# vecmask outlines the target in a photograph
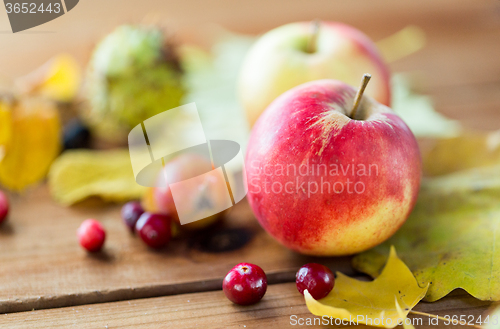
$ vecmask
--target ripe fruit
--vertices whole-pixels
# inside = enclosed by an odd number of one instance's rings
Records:
[[[356,90],[343,82],[332,80],[318,80],[301,85],[288,91],[275,100],[266,110],[253,128],[247,150],[245,164],[248,186],[247,197],[255,215],[262,226],[275,238],[287,247],[304,254],[329,256],[353,254],[366,250],[381,243],[395,233],[407,218],[416,201],[421,177],[421,163],[418,145],[412,133],[400,117],[389,108],[366,96],[361,96],[359,105],[353,114],[353,107]]]
[[[102,225],[97,221],[93,219],[87,219],[81,224],[77,231],[77,235],[81,246],[90,252],[95,252],[99,251],[102,247],[105,241],[106,234],[104,229]]]
[[[245,109],[250,125],[254,125],[257,119],[272,101],[286,91],[303,83],[320,79],[336,79],[351,85],[356,86],[361,75],[366,72],[372,73],[374,78],[366,93],[385,105],[390,105],[390,76],[388,68],[382,59],[375,45],[368,37],[358,30],[350,26],[335,22],[299,22],[285,25],[272,30],[263,35],[252,47],[248,53],[241,70],[239,82],[239,90],[240,98]]]
[[[323,265],[315,263],[309,263],[302,266],[296,274],[296,284],[298,291],[302,294],[304,294],[304,290],[308,290],[312,297],[317,300],[321,299],[327,296],[333,288],[335,280],[334,275],[329,268]]]
[[[171,219],[169,216],[161,214],[153,214],[145,212],[139,218],[137,222],[135,227],[136,231],[144,242],[151,248],[158,249],[167,245],[171,237]]]
[[[0,192],[0,223],[2,223],[6,219],[9,212],[9,202],[6,195],[1,191]]]
[[[262,299],[267,289],[267,278],[263,270],[259,266],[248,263],[240,263],[231,269],[223,280],[223,290],[227,298],[234,303],[241,305],[248,305],[256,303]]]
[[[220,184],[221,177],[214,172],[209,172],[213,169],[210,160],[200,155],[191,153],[187,153],[175,158],[166,164],[159,179],[167,178],[167,182],[166,187],[155,187],[152,192],[153,200],[157,212],[171,215],[173,219],[176,223],[180,224],[170,185],[172,183],[184,181],[182,195],[177,199],[184,204],[179,206],[199,211],[210,211],[212,207],[218,207],[227,201],[228,192],[226,183]],[[206,227],[215,222],[219,218],[220,213],[208,217],[182,226],[182,228],[193,229],[198,229]],[[188,179],[208,173],[201,185],[199,181],[188,181]]]
[[[134,232],[136,224],[139,218],[144,212],[144,211],[140,203],[136,201],[132,201],[127,203],[123,206],[121,210],[121,214],[123,221],[128,228],[133,232]]]

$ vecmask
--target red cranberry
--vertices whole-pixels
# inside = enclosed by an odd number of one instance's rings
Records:
[[[334,286],[334,275],[330,269],[320,264],[314,263],[309,263],[302,266],[296,274],[296,284],[297,288],[300,293],[304,294],[304,290],[308,290],[312,297],[317,300],[321,299],[325,297],[330,293]]]
[[[265,273],[259,266],[248,263],[240,263],[230,270],[223,281],[223,290],[227,298],[234,303],[241,305],[248,305],[256,303],[262,299],[267,289],[267,278]]]
[[[166,245],[169,241],[171,237],[171,219],[169,216],[162,214],[155,214],[144,212],[139,218],[136,224],[135,228],[141,238],[149,247],[153,248],[158,249]]]
[[[134,232],[135,227],[136,223],[141,215],[145,212],[144,211],[140,203],[136,201],[132,201],[127,203],[123,206],[121,210],[121,214],[123,221],[128,228],[133,232]]]
[[[104,229],[102,225],[97,221],[93,219],[86,219],[80,226],[77,231],[77,235],[81,246],[90,252],[94,252],[99,251],[102,247],[104,243],[106,234]]]
[[[1,191],[0,192],[0,223],[2,223],[7,217],[9,210],[9,202],[6,195]]]

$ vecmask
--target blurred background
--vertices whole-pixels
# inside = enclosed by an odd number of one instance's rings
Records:
[[[58,53],[69,52],[83,65],[88,61],[93,46],[116,26],[125,23],[138,23],[145,19],[162,21],[177,40],[210,47],[210,30],[215,24],[233,32],[256,35],[289,22],[314,19],[331,20],[348,23],[361,30],[376,41],[388,36],[410,24],[418,25],[426,32],[427,40],[426,46],[416,54],[410,55],[390,64],[392,71],[418,71],[423,73],[425,91],[432,95],[439,95],[435,100],[438,109],[452,117],[467,120],[470,127],[494,129],[498,127],[497,120],[482,120],[472,113],[468,113],[469,103],[474,103],[482,114],[497,115],[496,110],[490,107],[499,98],[498,84],[489,86],[476,93],[474,88],[467,88],[466,92],[460,92],[465,84],[485,84],[498,81],[500,74],[500,42],[492,42],[500,39],[500,2],[492,0],[476,0],[464,1],[448,0],[434,1],[362,0],[356,1],[326,0],[301,1],[297,0],[277,1],[267,1],[259,0],[248,2],[221,0],[217,1],[107,0],[84,0],[71,12],[43,25],[15,34],[11,33],[6,11],[0,10],[0,79],[5,83],[36,68]]]
[[[426,153],[426,140],[456,136],[465,131],[494,131],[500,127],[500,2],[491,0],[459,1],[454,0],[407,2],[393,0],[344,2],[335,0],[234,2],[230,1],[162,1],[86,0],[64,15],[39,26],[16,33],[11,32],[6,11],[0,11],[0,125],[0,185],[18,192],[43,180],[48,172],[51,195],[60,203],[68,205],[96,195],[115,202],[143,196],[144,191],[132,180],[126,147],[128,132],[140,122],[160,112],[191,102],[196,102],[207,139],[229,139],[238,142],[244,150],[253,123],[251,106],[243,101],[241,68],[248,50],[261,34],[290,22],[337,21],[356,27],[373,40],[391,72],[391,108],[402,117],[419,140],[422,152]],[[61,153],[64,149],[89,148],[120,149],[120,154],[112,154],[102,163],[94,163],[101,153]],[[90,184],[100,169],[113,187],[126,176],[128,186],[115,191],[101,181],[96,192]],[[179,137],[187,141],[193,117],[177,117],[168,128],[186,132]],[[75,180],[75,172],[80,172],[80,181]],[[434,174],[424,167],[425,174]]]

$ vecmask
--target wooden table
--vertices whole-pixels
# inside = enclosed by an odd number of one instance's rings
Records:
[[[312,261],[320,262],[349,275],[357,275],[350,266],[349,258],[316,259],[295,254],[279,245],[259,227],[245,200],[232,209],[221,226],[208,233],[177,238],[163,251],[151,252],[120,223],[119,205],[105,205],[93,199],[71,208],[64,208],[51,200],[46,185],[41,185],[21,195],[12,196],[12,213],[9,221],[0,228],[0,314],[0,328],[52,328],[56,327],[107,328],[127,327],[140,328],[220,328],[235,327],[242,328],[291,327],[290,316],[312,318],[293,282],[295,272],[302,264]],[[5,81],[29,71],[57,52],[66,51],[85,61],[95,40],[118,23],[134,21],[150,12],[160,13],[176,29],[180,39],[203,43],[203,35],[199,31],[212,21],[239,32],[258,33],[287,22],[317,18],[342,21],[359,27],[376,41],[410,24],[421,26],[428,35],[427,48],[390,65],[395,72],[415,72],[422,77],[422,91],[433,96],[438,110],[474,129],[500,129],[500,1],[464,1],[452,0],[403,2],[399,0],[363,1],[350,2],[338,0],[306,1],[293,0],[272,2],[261,0],[246,2],[224,0],[169,2],[163,1],[85,0],[65,16],[32,30],[14,35],[4,32],[0,34],[0,73]],[[222,279],[231,267],[242,261],[257,263],[269,274],[270,286],[263,301],[251,307],[236,307],[226,299],[220,289]],[[420,303],[415,309],[441,315],[479,315],[485,313],[491,303],[478,301],[460,290],[435,303]],[[80,223],[88,217],[98,218],[107,229],[108,238],[104,252],[89,256],[77,244],[75,233]],[[235,238],[249,241],[238,249],[227,251],[225,243]],[[3,11],[0,15],[0,30],[9,30],[5,15]]]

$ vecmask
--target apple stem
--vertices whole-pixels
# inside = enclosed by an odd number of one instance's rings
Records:
[[[306,48],[306,52],[311,53],[317,52],[316,51],[317,42],[317,38],[319,31],[320,23],[321,23],[319,19],[316,19],[311,22],[311,34]]]
[[[371,74],[365,73],[362,78],[361,85],[356,94],[353,106],[350,117],[355,120],[356,113],[360,103],[363,95],[368,83],[371,78]]]

